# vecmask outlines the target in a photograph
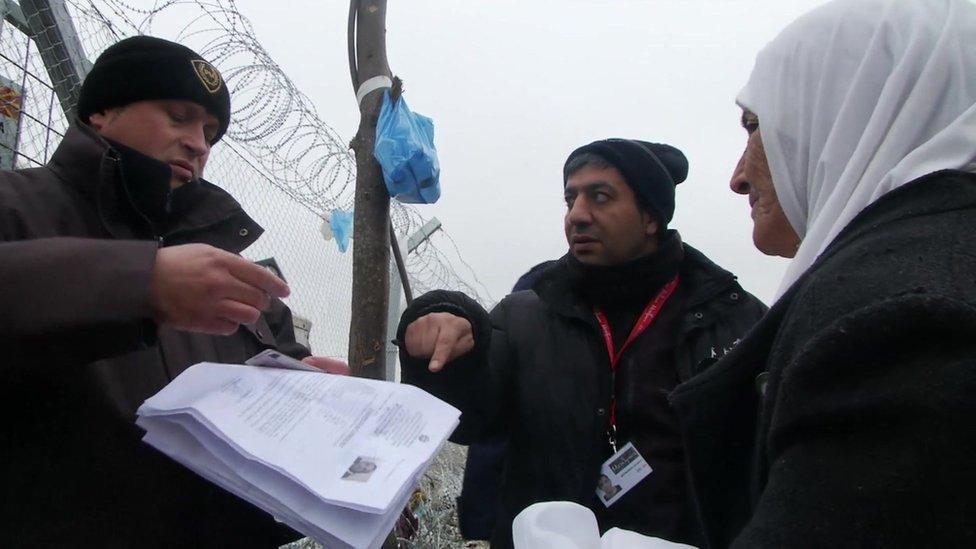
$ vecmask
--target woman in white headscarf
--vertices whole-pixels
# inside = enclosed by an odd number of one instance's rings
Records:
[[[759,325],[716,366],[675,390],[671,401],[681,417],[699,513],[711,547],[976,547],[976,241],[976,174],[976,6],[968,0],[834,0],[796,20],[759,54],[753,73],[738,99],[749,138],[730,185],[735,192],[749,196],[754,224],[753,242],[764,253],[793,258],[772,309]]]

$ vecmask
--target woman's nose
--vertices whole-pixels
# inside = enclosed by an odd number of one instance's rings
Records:
[[[743,154],[734,170],[730,183],[730,188],[734,193],[743,195],[748,194],[750,190],[750,186],[745,174],[745,154]]]

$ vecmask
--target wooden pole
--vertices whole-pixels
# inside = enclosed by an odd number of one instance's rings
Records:
[[[386,373],[386,345],[389,296],[389,257],[392,229],[389,213],[389,196],[383,180],[382,170],[373,156],[377,123],[384,93],[381,88],[366,95],[360,103],[360,126],[351,144],[356,157],[357,181],[355,194],[352,310],[349,341],[349,362],[353,375],[383,380]],[[363,82],[377,76],[392,77],[386,54],[385,33],[386,0],[350,0],[348,32],[351,80],[356,91]],[[382,545],[382,549],[396,549],[399,545],[392,531]]]
[[[373,156],[377,121],[382,103],[383,89],[365,95],[360,105],[361,119],[358,131],[351,144],[356,157],[357,177],[355,197],[354,227],[352,308],[349,342],[349,364],[354,375],[382,380],[385,376],[390,248],[389,196],[384,185],[381,169]],[[351,70],[355,87],[376,76],[392,77],[386,55],[385,32],[386,0],[352,0],[350,8],[350,21],[355,16],[355,25],[350,25],[350,32],[355,32],[355,68],[350,58]]]

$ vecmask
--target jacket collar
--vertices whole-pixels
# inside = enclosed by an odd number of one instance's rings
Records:
[[[886,194],[860,212],[840,233],[818,258],[807,272],[812,271],[828,258],[852,241],[891,222],[956,210],[976,209],[976,174],[957,170],[941,170],[926,175],[902,186]]]
[[[175,243],[197,242],[210,244],[232,252],[238,253],[249,246],[263,233],[263,229],[245,213],[240,204],[226,191],[204,180],[179,189],[173,194],[174,206],[178,212],[171,224],[162,234],[156,234],[146,215],[138,210],[127,187],[138,182],[127,180],[121,166],[122,154],[89,126],[77,120],[68,130],[47,165],[58,178],[81,194],[94,205],[105,230],[115,238],[144,238],[155,237]],[[141,175],[155,179],[164,174],[168,183],[168,173],[154,170],[140,170]]]
[[[102,166],[107,162],[114,165],[118,160],[110,151],[109,144],[87,125],[76,121],[68,129],[47,165],[59,179],[78,191],[92,202],[96,200],[100,177],[92,178],[93,173],[100,175],[106,168]]]
[[[611,314],[643,307],[651,299],[672,279],[679,274],[684,252],[680,238],[675,231],[669,230],[661,240],[655,251],[628,262],[610,266],[598,266],[582,263],[570,254],[565,255],[565,263],[572,287],[582,300]]]
[[[737,367],[739,357],[758,356],[768,356],[781,324],[789,309],[795,296],[808,278],[824,262],[864,234],[878,229],[891,222],[956,210],[976,210],[976,174],[954,170],[943,170],[926,175],[887,194],[860,213],[835,239],[807,271],[780,297],[740,344],[735,346],[726,357],[715,366],[679,386],[673,394],[677,400],[702,386],[715,383]],[[766,367],[763,362],[758,367]]]
[[[735,275],[714,263],[702,253],[688,244],[684,244],[685,257],[681,271],[681,280],[686,290],[686,299],[687,307],[691,308],[699,306],[726,291],[737,281]]]
[[[682,383],[670,394],[669,400],[678,416],[686,447],[686,454],[692,473],[699,515],[703,517],[710,546],[727,546],[748,520],[749,511],[755,504],[756,484],[762,480],[756,475],[757,460],[762,454],[763,437],[757,435],[757,419],[765,390],[764,380],[770,357],[795,297],[801,291],[809,277],[834,255],[869,232],[884,231],[884,225],[898,221],[957,210],[976,210],[976,174],[952,170],[944,170],[924,176],[885,195],[860,213],[835,239],[807,271],[787,290],[743,340],[718,362],[701,373]],[[723,456],[719,463],[712,459],[717,451]],[[953,235],[964,239],[969,235]]]
[[[681,284],[686,302],[686,308],[691,308],[708,301],[726,290],[735,283],[735,276],[711,261],[695,248],[682,242],[684,257],[680,268]],[[593,310],[574,292],[571,284],[567,256],[564,256],[551,267],[547,269],[533,287],[539,298],[560,315],[581,319],[588,322],[593,322]],[[675,231],[674,237],[680,239],[680,235]]]
[[[957,170],[940,170],[921,177],[886,194],[860,212],[838,235],[814,262],[786,291],[772,306],[761,324],[772,322],[783,315],[800,287],[825,262],[852,242],[867,233],[875,231],[892,222],[957,210],[976,210],[976,174]]]

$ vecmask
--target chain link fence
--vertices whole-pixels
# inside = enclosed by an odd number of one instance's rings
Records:
[[[229,132],[211,154],[205,177],[233,194],[266,232],[244,255],[254,261],[272,258],[293,290],[287,302],[297,317],[296,328],[310,324],[309,343],[316,354],[346,359],[351,308],[352,253],[341,253],[327,229],[332,210],[352,211],[356,165],[344,139],[320,117],[314,107],[261,46],[246,18],[238,12],[233,0],[155,0],[151,2],[107,0],[0,0],[0,170],[43,166],[53,154],[71,122],[78,88],[91,63],[106,47],[129,35],[148,34],[183,43],[200,53],[219,68],[233,97],[232,123]],[[402,547],[446,547],[459,545],[454,507],[463,469],[464,449],[448,444],[421,482],[420,530],[412,541],[400,543]],[[488,307],[493,301],[465,262],[451,236],[441,229],[428,237],[405,258],[410,280],[417,294],[437,288],[462,290]],[[416,209],[393,202],[391,217],[396,232],[405,240],[427,222]],[[315,546],[307,540],[301,546]]]
[[[205,177],[232,193],[267,232],[245,255],[252,260],[274,259],[294,293],[286,300],[295,314],[311,323],[309,342],[316,354],[346,359],[351,306],[352,253],[340,253],[334,241],[328,241],[328,225],[332,210],[352,211],[356,165],[346,142],[327,123],[259,43],[246,17],[239,13],[233,0],[159,0],[149,3],[114,0],[22,0],[20,5],[10,0],[0,0],[4,20],[0,35],[0,168],[24,168],[42,165],[50,158],[70,123],[74,105],[64,98],[75,96],[82,77],[101,50],[127,36],[147,33],[180,42],[199,52],[221,70],[233,98],[231,130],[212,152]],[[465,280],[476,280],[447,233],[436,233],[406,258],[411,284],[421,291],[436,288],[460,289],[489,306],[491,300],[483,286]],[[396,231],[406,237],[426,222],[414,208],[395,203],[390,214]]]

